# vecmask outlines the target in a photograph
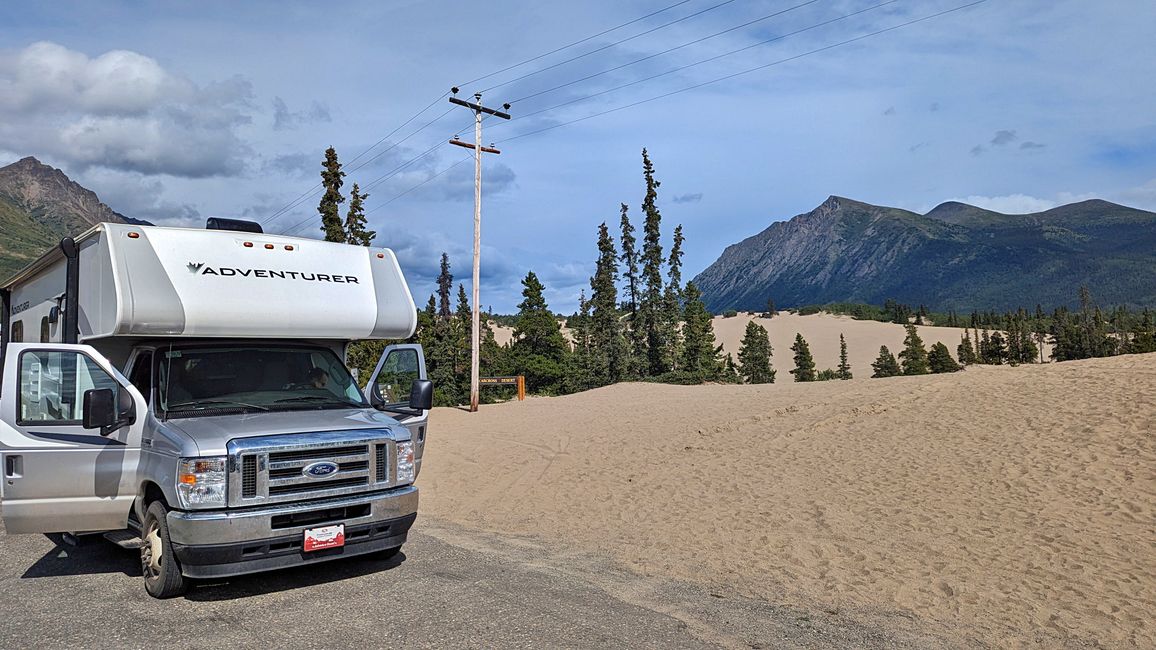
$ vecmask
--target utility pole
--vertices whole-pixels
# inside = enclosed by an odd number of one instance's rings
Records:
[[[455,145],[473,149],[475,153],[475,194],[472,297],[470,411],[477,412],[479,404],[480,328],[480,249],[481,227],[481,168],[482,152],[500,154],[496,148],[482,146],[482,113],[509,120],[510,114],[482,106],[481,101],[481,92],[474,95],[475,102],[471,103],[453,96],[448,99],[453,104],[469,108],[475,112],[475,139],[472,145],[454,138],[448,142]],[[459,89],[454,87],[451,92],[456,95]],[[504,104],[502,108],[509,110],[509,104]]]

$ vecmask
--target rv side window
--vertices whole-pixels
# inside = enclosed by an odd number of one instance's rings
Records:
[[[50,338],[49,318],[46,316],[41,319],[40,336],[40,343],[48,343]]]
[[[10,342],[15,343],[23,343],[23,322],[19,320],[16,321],[11,324],[11,331]]]
[[[18,424],[57,425],[81,425],[83,396],[86,390],[108,388],[116,391],[119,387],[115,380],[88,357],[79,352],[47,350],[29,350],[21,354],[19,367]]]
[[[145,399],[146,403],[151,404],[151,388],[153,355],[152,351],[145,351],[138,354],[135,360],[129,376],[130,383],[139,390]]]

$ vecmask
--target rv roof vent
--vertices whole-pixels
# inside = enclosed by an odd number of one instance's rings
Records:
[[[254,233],[263,233],[262,227],[259,223],[248,221],[215,217],[211,217],[207,219],[206,229],[236,231]]]

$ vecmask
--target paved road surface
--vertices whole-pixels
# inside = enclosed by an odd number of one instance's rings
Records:
[[[78,549],[58,549],[42,536],[0,536],[0,648],[55,647],[375,648],[380,647],[505,648],[573,647],[577,648],[942,647],[942,641],[918,632],[910,620],[896,619],[886,633],[854,622],[837,612],[812,612],[743,599],[697,587],[629,574],[602,558],[550,549],[534,542],[481,533],[419,518],[403,554],[387,561],[352,559],[196,586],[186,597],[159,602],[145,595],[135,554],[103,542]]]

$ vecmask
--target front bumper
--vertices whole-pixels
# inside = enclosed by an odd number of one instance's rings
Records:
[[[410,486],[394,490],[293,504],[229,511],[194,512],[170,511],[167,518],[174,553],[181,564],[184,575],[194,578],[225,577],[358,555],[398,547],[404,543],[409,529],[416,518],[418,495],[417,487]],[[346,529],[346,545],[340,548],[304,553],[302,549],[304,529],[344,522]]]

